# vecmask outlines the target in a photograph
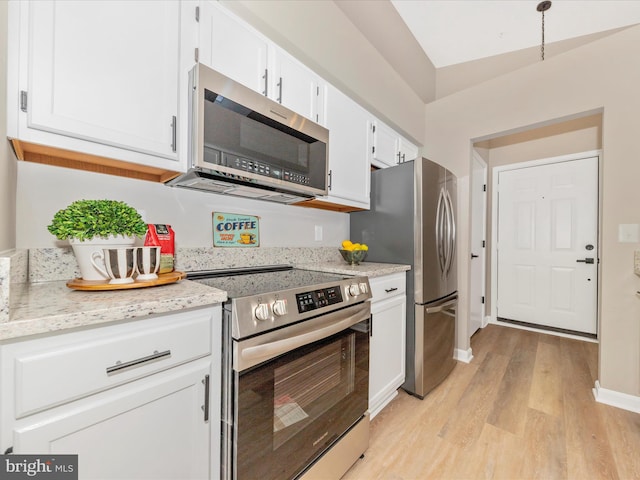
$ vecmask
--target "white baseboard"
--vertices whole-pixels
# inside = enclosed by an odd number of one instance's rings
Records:
[[[596,380],[593,390],[593,394],[597,402],[605,404],[619,408],[637,413],[640,413],[640,397],[615,391],[602,388],[600,385],[598,380]]]
[[[472,349],[470,348],[466,350],[458,349],[454,349],[454,359],[455,359],[464,363],[470,363],[473,358]]]
[[[491,321],[492,317],[489,315],[485,316],[484,315],[482,323],[481,328],[485,328]]]

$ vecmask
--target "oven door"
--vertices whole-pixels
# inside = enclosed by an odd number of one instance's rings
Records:
[[[368,408],[368,390],[370,302],[365,303],[301,322],[293,326],[239,342],[234,347],[234,366],[243,365],[233,370],[233,386],[235,410],[233,416],[233,478],[240,479],[283,480],[296,477],[363,416]],[[258,364],[245,367],[266,355],[272,357]]]

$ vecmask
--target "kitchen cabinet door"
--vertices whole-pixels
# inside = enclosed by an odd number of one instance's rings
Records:
[[[369,208],[370,167],[368,150],[370,129],[368,122],[370,117],[368,112],[333,86],[328,84],[326,98],[326,126],[329,130],[329,191],[328,196],[319,198],[325,201],[335,204],[365,209]]]
[[[273,78],[273,85],[270,96],[275,101],[317,123],[324,125],[324,94],[326,85],[321,78],[283,50],[278,49],[275,53],[275,66]]]
[[[400,135],[394,130],[384,123],[377,119],[373,121],[372,132],[372,136],[373,144],[371,150],[371,164],[380,168],[384,168],[415,159],[419,156],[419,148]]]
[[[419,155],[419,151],[418,147],[403,137],[400,136],[398,139],[398,151],[401,164],[402,163],[408,161],[415,160]]]
[[[405,382],[406,318],[406,297],[405,293],[406,275],[402,273],[375,278],[370,280],[373,297],[371,306],[372,320],[372,330],[370,340],[369,409],[372,419],[397,395],[397,389]]]
[[[396,132],[385,124],[377,120],[373,120],[372,133],[373,144],[371,160],[372,164],[381,168],[392,166],[400,163],[397,148],[397,142],[398,136]]]
[[[58,134],[59,139],[34,137],[24,139],[85,152],[85,145],[64,142],[61,138],[72,138],[155,156],[170,160],[162,166],[177,168],[177,126],[179,105],[180,35],[181,3],[169,1],[158,2],[136,1],[123,2],[101,1],[82,2],[57,0],[45,2],[33,1],[20,6],[26,21],[21,21],[21,34],[27,29],[25,44],[20,43],[27,79],[21,86],[26,129]],[[128,159],[109,151],[87,151],[113,158]],[[29,137],[29,132],[22,130],[19,137]]]
[[[199,62],[204,64],[242,84],[264,95],[270,96],[268,68],[270,45],[268,40],[223,7],[219,6],[218,2],[206,1],[201,3],[199,17]]]
[[[130,384],[18,421],[13,431],[14,453],[78,454],[81,478],[120,480],[136,478],[156,478],[181,480],[218,478],[215,472],[210,476],[209,458],[211,454],[210,429],[219,426],[205,418],[205,378],[212,372],[209,359],[202,359],[146,378]]]

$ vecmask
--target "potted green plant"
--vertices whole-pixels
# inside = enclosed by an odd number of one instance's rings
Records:
[[[104,248],[115,248],[135,245],[136,237],[143,237],[147,230],[147,225],[135,209],[124,202],[113,200],[78,200],[56,213],[53,218],[51,224],[47,227],[50,232],[60,240],[68,240],[73,250],[79,265],[82,278],[86,280],[105,280],[104,275],[92,265],[91,259],[94,253]]]

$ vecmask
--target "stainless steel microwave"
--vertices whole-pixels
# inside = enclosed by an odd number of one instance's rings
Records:
[[[202,64],[197,64],[190,73],[189,165],[186,173],[168,182],[169,185],[206,191],[285,203],[291,203],[327,194],[327,162],[329,131],[323,127]]]

